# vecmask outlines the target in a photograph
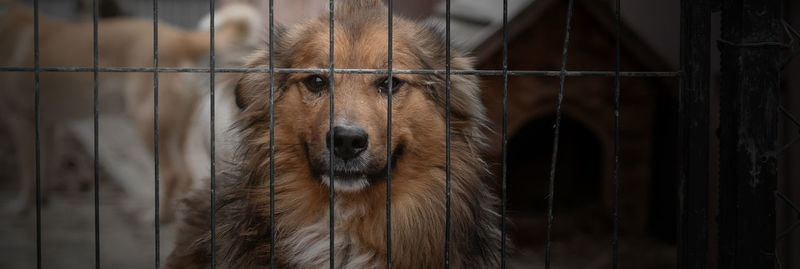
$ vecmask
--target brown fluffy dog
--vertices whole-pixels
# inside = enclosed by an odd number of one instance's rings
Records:
[[[392,264],[397,268],[436,268],[444,265],[446,220],[445,76],[397,74],[393,77],[392,144],[387,145],[387,76],[379,74],[336,74],[334,93],[334,145],[329,147],[329,79],[327,74],[294,74],[275,75],[275,150],[275,259],[280,268],[320,268],[329,266],[329,165],[333,166],[335,198],[334,260],[337,268],[374,268],[386,264],[386,180],[387,146],[392,152],[391,218]],[[269,178],[269,76],[263,73],[249,73],[242,76],[237,88],[237,103],[242,110],[240,118],[241,142],[236,169],[229,175],[221,175],[216,221],[216,262],[226,268],[251,268],[268,266],[270,253]],[[480,155],[484,142],[485,117],[476,77],[453,75],[451,96],[452,138],[450,264],[455,268],[493,268],[499,266],[500,238],[496,197],[486,182],[488,174]],[[387,8],[378,0],[349,0],[337,5],[335,12],[335,63],[337,68],[387,68]],[[395,69],[443,69],[446,61],[444,38],[434,29],[399,18],[394,21],[393,53]],[[306,68],[328,68],[329,50],[328,17],[324,17],[284,32],[276,39],[275,62],[277,67]],[[168,260],[169,268],[206,268],[210,265],[209,197],[206,191],[186,199],[189,210],[183,220],[176,248]],[[454,50],[452,61],[453,70],[472,69],[471,60]],[[262,51],[250,62],[249,68],[269,68],[268,52]],[[328,163],[329,148],[334,151],[334,163]]]

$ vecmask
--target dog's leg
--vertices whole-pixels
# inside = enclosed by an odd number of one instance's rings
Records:
[[[160,194],[162,205],[159,212],[163,222],[171,222],[174,218],[176,205],[179,199],[184,196],[191,186],[191,177],[188,166],[184,161],[183,148],[185,133],[187,126],[181,125],[175,123],[172,130],[165,132],[164,140],[161,141],[162,154],[164,163],[163,169],[161,175],[165,178],[162,182],[163,190]]]
[[[11,141],[15,148],[15,152],[18,170],[17,176],[19,180],[19,191],[16,199],[5,208],[8,210],[17,213],[24,213],[35,201],[36,194],[35,171],[35,150],[34,127],[31,121],[28,121],[16,115],[6,115],[8,118],[8,125],[11,132]]]
[[[132,215],[143,225],[153,223],[154,209],[153,200],[154,194],[153,179],[154,169],[152,156],[145,145],[141,141],[140,137],[127,116],[108,114],[100,118],[99,158],[100,164],[107,173],[107,178],[102,178],[103,181],[107,180],[120,187],[125,195],[121,197],[123,210]],[[92,131],[94,123],[92,119],[85,119],[72,123],[69,130],[87,152],[94,152],[93,139],[94,135]]]
[[[42,204],[47,204],[51,198],[54,187],[54,185],[62,183],[60,169],[64,156],[62,148],[63,140],[56,140],[60,138],[63,139],[63,136],[57,135],[61,132],[61,128],[55,125],[49,124],[43,125],[40,128],[40,136],[41,186],[41,194]]]

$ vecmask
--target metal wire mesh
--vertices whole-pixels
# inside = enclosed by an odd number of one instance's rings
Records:
[[[211,234],[210,239],[211,269],[216,268],[216,208],[215,204],[216,196],[216,173],[215,134],[215,73],[215,41],[214,37],[215,23],[215,0],[209,0],[210,23],[210,73],[210,89],[210,142],[210,198],[210,225],[209,229]]]
[[[153,64],[153,96],[154,104],[153,109],[154,123],[153,127],[154,133],[154,188],[155,192],[154,197],[154,203],[155,211],[154,209],[155,251],[155,268],[160,268],[160,182],[159,173],[160,169],[159,152],[159,119],[158,121],[159,109],[158,101],[159,93],[159,65],[158,26],[159,22],[158,11],[158,0],[153,0],[153,56],[154,60]]]
[[[335,65],[334,61],[335,57],[334,52],[334,10],[335,12],[334,0],[329,0],[329,32],[330,36],[329,43],[329,124],[329,130],[330,134],[329,139],[329,145],[334,145],[335,128],[334,127],[334,104],[335,70],[334,72]],[[329,223],[329,262],[330,268],[334,268],[334,239],[335,230],[334,223],[334,204],[335,200],[334,183],[335,178],[333,166],[334,160],[334,151],[329,149]]]
[[[546,220],[546,243],[545,268],[549,269],[551,265],[552,232],[553,218],[554,220],[553,210],[555,190],[555,183],[558,152],[562,113],[562,107],[564,96],[564,89],[566,78],[566,67],[572,16],[573,12],[574,0],[569,0],[567,9],[566,22],[566,27],[561,58],[561,73],[559,77],[559,83],[554,132],[553,141],[553,147],[551,160],[550,175],[548,183],[547,202],[548,200]]]
[[[95,257],[95,268],[100,268],[100,235],[99,190],[99,96],[98,64],[98,21],[99,5],[97,0],[92,0],[93,26],[93,85],[93,114],[94,136],[93,140],[94,154],[93,166],[94,188],[94,231]],[[156,248],[156,253],[158,253],[158,248]]]
[[[270,193],[270,248],[270,269],[275,267],[275,223],[275,201],[274,197],[275,183],[275,161],[273,157],[275,152],[275,148],[274,139],[275,135],[274,130],[274,86],[275,82],[274,77],[275,73],[274,62],[274,11],[274,0],[269,0],[269,73],[270,81],[269,104],[270,129],[269,133],[270,139],[269,145],[270,149],[270,161],[269,159],[270,171],[269,185]]]
[[[41,204],[42,200],[41,193],[41,155],[40,126],[41,122],[40,107],[40,66],[39,43],[39,5],[38,0],[34,0],[34,69],[35,109],[35,162],[36,208],[36,250],[37,268],[41,268],[42,249],[41,238]]]
[[[446,51],[446,61],[445,66],[446,70],[445,75],[446,89],[445,93],[446,99],[445,111],[446,117],[446,170],[446,200],[445,253],[445,268],[450,269],[450,249],[451,215],[451,138],[450,134],[451,126],[451,117],[450,113],[451,105],[451,24],[451,0],[446,0],[446,37],[445,41]]]
[[[391,243],[391,179],[392,168],[391,164],[392,148],[392,130],[391,126],[392,118],[392,108],[393,84],[394,80],[392,75],[393,73],[393,17],[393,8],[394,4],[393,0],[389,0],[387,4],[388,9],[387,30],[388,34],[387,51],[387,69],[389,80],[388,78],[387,117],[387,138],[386,165],[387,169],[386,202],[386,246],[387,250],[386,259],[386,268],[391,269],[392,254]]]
[[[446,194],[446,236],[443,240],[445,245],[446,268],[450,267],[450,107],[451,75],[503,76],[502,153],[502,197],[501,222],[502,238],[501,253],[502,267],[506,266],[506,226],[507,152],[508,76],[542,76],[559,78],[558,97],[548,191],[546,269],[551,267],[551,252],[554,196],[560,127],[566,77],[614,77],[614,143],[613,182],[614,186],[612,255],[614,268],[618,268],[619,210],[620,77],[680,77],[681,73],[676,71],[656,72],[620,72],[620,2],[616,0],[615,25],[615,71],[569,71],[566,67],[572,14],[573,0],[569,0],[560,70],[510,70],[508,66],[508,0],[503,0],[502,70],[451,70],[450,26],[451,16],[451,1],[446,1],[446,62],[444,70],[395,70],[392,66],[392,29],[393,1],[388,0],[388,69],[336,69],[334,62],[334,0],[329,0],[330,67],[325,69],[276,68],[273,58],[274,41],[273,0],[269,0],[269,68],[216,68],[214,50],[214,23],[210,27],[210,68],[159,68],[158,33],[158,0],[153,0],[153,67],[103,67],[98,65],[98,0],[93,0],[93,63],[92,67],[72,66],[40,66],[39,55],[39,0],[34,0],[34,67],[0,67],[0,72],[33,72],[35,76],[36,145],[36,224],[37,268],[41,268],[41,197],[39,77],[40,72],[92,72],[94,81],[94,212],[95,268],[100,266],[99,168],[98,73],[135,72],[153,74],[154,114],[154,142],[155,234],[155,267],[160,268],[159,184],[159,108],[158,97],[160,73],[208,73],[210,81],[211,109],[210,119],[211,125],[210,218],[212,269],[216,266],[215,224],[215,119],[214,88],[216,73],[248,73],[257,72],[270,74],[270,156],[274,156],[274,75],[289,73],[316,73],[329,75],[331,144],[333,140],[335,74],[387,74],[390,78],[394,74],[427,74],[444,75],[446,79]],[[386,248],[386,268],[392,267],[391,233],[391,147],[387,151]],[[335,264],[334,256],[335,213],[334,171],[332,165],[329,169],[330,265],[332,269]],[[274,159],[270,157],[270,266],[275,266],[274,192],[275,168]],[[392,91],[388,91],[389,95],[387,111],[387,143],[391,146]],[[800,215],[800,209],[779,191],[777,196]],[[777,236],[781,239],[799,227],[800,219]],[[774,154],[778,155],[800,140],[800,131],[797,136]],[[781,106],[780,111],[800,129],[800,122]],[[214,21],[215,0],[209,0],[212,21]],[[787,25],[787,29],[794,37],[798,37],[797,32]],[[331,150],[329,163],[333,164],[333,154]],[[792,50],[792,56],[798,51],[796,45]],[[388,79],[390,90],[392,79]]]
[[[612,176],[613,180],[614,196],[612,217],[613,215],[612,242],[612,269],[619,269],[619,198],[619,193],[620,187],[619,178],[620,156],[619,152],[620,146],[620,105],[621,93],[620,88],[621,84],[620,80],[621,52],[621,11],[620,0],[615,0],[615,68],[614,91],[614,155],[613,172]]]
[[[679,77],[679,71],[659,71],[623,72],[618,74],[622,77],[662,77],[666,78]],[[512,76],[529,76],[560,77],[563,72],[548,70],[508,70],[507,75]],[[39,68],[40,72],[94,72],[92,67],[66,66],[44,66]],[[568,77],[613,77],[617,75],[615,71],[567,71],[563,74]],[[329,69],[311,68],[274,68],[274,72],[279,74],[296,73],[323,74],[328,73]],[[503,76],[503,70],[450,70],[452,75]],[[388,74],[387,69],[370,69],[336,68],[333,73],[340,74]],[[443,75],[448,71],[442,69],[419,69],[415,70],[393,69],[392,74]],[[142,67],[99,67],[98,72],[109,72],[113,73],[122,72],[154,72],[154,68]],[[215,72],[220,73],[270,73],[269,68],[215,68]],[[210,73],[210,68],[189,68],[163,67],[157,70],[161,73]],[[0,72],[33,72],[35,68],[27,67],[0,67]]]
[[[502,54],[503,81],[502,88],[502,123],[501,152],[502,156],[501,162],[502,164],[501,201],[501,268],[505,268],[506,264],[506,237],[507,229],[506,225],[507,189],[507,149],[508,105],[508,0],[503,0]]]

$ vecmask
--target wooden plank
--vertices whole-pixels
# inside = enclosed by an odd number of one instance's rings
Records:
[[[775,268],[775,198],[777,166],[777,157],[773,152],[777,144],[778,111],[780,82],[779,56],[782,33],[782,6],[780,0],[730,0],[722,2],[722,31],[719,43],[722,55],[721,60],[720,127],[719,131],[720,145],[720,167],[719,268]]]
[[[708,210],[709,146],[709,89],[710,67],[710,35],[711,7],[708,1],[681,0],[681,85],[679,107],[679,140],[680,150],[678,200],[679,217],[677,242],[678,246],[678,268],[692,268],[699,269],[708,267]]]

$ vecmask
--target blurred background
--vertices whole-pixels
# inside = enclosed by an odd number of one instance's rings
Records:
[[[677,128],[678,78],[625,78],[621,79],[620,211],[620,263],[623,268],[676,268]],[[553,268],[610,268],[613,193],[614,83],[613,77],[568,77],[566,84],[555,194],[553,242]],[[559,77],[511,76],[508,85],[508,205],[510,237],[517,249],[510,255],[513,268],[543,268],[544,260],[546,199]],[[59,165],[58,181],[46,181],[52,190],[42,211],[44,268],[88,268],[94,264],[93,251],[92,146],[86,140],[92,129],[90,120],[76,123],[57,138],[68,146]],[[101,167],[100,215],[101,266],[119,268],[142,268],[151,266],[155,257],[151,200],[124,199],[131,187],[114,180],[114,174]],[[678,69],[680,36],[680,0],[622,1],[621,71],[674,71]],[[515,70],[560,70],[567,0],[509,0],[509,68]],[[614,71],[614,1],[576,0],[566,69],[573,71]],[[478,69],[502,70],[502,0],[452,0],[452,37],[458,46],[472,51],[478,62]],[[35,217],[32,208],[19,212],[8,210],[0,211],[0,268],[30,268],[35,266]],[[496,132],[489,137],[492,148],[487,154],[495,175],[501,175],[502,78],[498,76],[482,76],[483,98]],[[15,126],[0,125],[0,202],[11,205],[20,189],[19,169],[9,131]],[[209,12],[208,1],[182,0],[159,1],[159,22],[183,29],[194,29]],[[91,22],[91,0],[40,0],[41,16],[74,23]],[[317,16],[327,10],[327,0],[275,1],[276,22],[287,26]],[[106,19],[124,17],[153,18],[152,0],[100,0],[100,28]],[[426,0],[394,0],[396,14],[417,20],[444,23],[444,1]],[[800,201],[800,147],[794,147],[780,160],[779,187],[791,199]],[[796,59],[786,72],[781,102],[795,115],[800,115],[800,64]],[[800,232],[796,232],[777,246],[784,268],[800,268]],[[710,235],[716,235],[713,218],[716,214],[717,159],[711,154],[710,217]],[[169,254],[174,238],[173,220],[160,223],[161,260]],[[238,66],[249,50],[265,46],[260,42],[245,49],[219,54],[221,66]],[[137,157],[142,163],[136,174],[146,176],[134,188],[152,188],[152,158]],[[786,0],[786,20],[796,27],[800,27],[800,2]],[[248,2],[267,20],[267,0],[217,0],[218,8],[236,2]],[[791,225],[794,216],[782,204],[778,209],[778,227]],[[713,100],[710,152],[718,152],[714,134],[717,105]],[[100,132],[125,138],[125,128],[111,124]],[[712,101],[718,94],[718,66],[712,64]],[[712,41],[719,37],[719,17],[712,19]],[[711,265],[716,264],[714,242],[710,242]],[[198,80],[205,81],[201,90],[208,90],[208,76],[200,74]],[[782,135],[788,137],[793,130],[786,121]],[[716,44],[712,44],[713,63],[719,60]],[[267,30],[259,28],[260,40],[267,40]],[[208,66],[204,58],[195,67]],[[111,113],[103,118],[116,119]],[[224,73],[218,81],[226,81]]]

